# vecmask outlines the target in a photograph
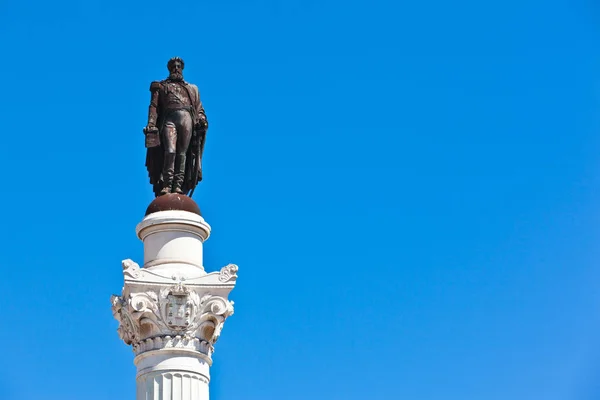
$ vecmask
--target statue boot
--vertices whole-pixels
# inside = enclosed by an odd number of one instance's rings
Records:
[[[174,176],[173,193],[184,194],[183,190],[182,190],[185,174],[186,158],[186,154],[177,154],[175,161],[175,172]]]
[[[174,177],[175,158],[176,158],[174,153],[164,153],[163,174],[162,172],[163,180],[163,187],[160,193],[162,195],[171,193]]]

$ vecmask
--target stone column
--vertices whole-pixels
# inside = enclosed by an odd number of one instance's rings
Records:
[[[141,269],[135,262],[126,259],[122,263],[125,282],[121,296],[111,296],[113,315],[119,322],[118,332],[121,339],[132,348],[135,355],[134,363],[137,367],[137,400],[209,400],[210,367],[215,344],[222,330],[225,319],[233,313],[233,302],[227,299],[235,285],[238,267],[232,264],[225,266],[218,272],[206,273],[202,264],[202,247],[210,232],[210,227],[199,214],[180,210],[166,210],[149,213],[137,227],[137,235],[144,243],[144,265]]]

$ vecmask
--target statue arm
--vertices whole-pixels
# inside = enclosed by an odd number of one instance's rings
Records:
[[[158,115],[157,108],[158,110],[159,92],[159,88],[160,82],[152,82],[150,89],[151,93],[151,99],[149,107],[148,116],[148,121],[147,125],[150,127],[155,127],[156,125]]]
[[[207,125],[207,120],[204,108],[201,101],[199,99],[198,103],[198,107],[197,112],[198,119],[200,123],[203,123]]]
[[[200,98],[200,94],[199,90],[197,86],[193,84],[189,84],[188,88],[192,90],[187,91],[194,106],[195,123],[198,130],[206,130],[208,126],[207,120],[204,108],[202,102]]]

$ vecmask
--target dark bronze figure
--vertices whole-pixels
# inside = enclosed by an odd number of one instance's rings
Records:
[[[184,81],[183,77],[184,61],[178,57],[171,58],[167,65],[170,75],[166,80],[152,82],[150,87],[151,95],[147,125],[144,129],[147,150],[146,165],[154,192],[156,196],[172,193],[185,194],[191,196],[198,182],[202,180],[202,157],[208,124],[197,86]]]

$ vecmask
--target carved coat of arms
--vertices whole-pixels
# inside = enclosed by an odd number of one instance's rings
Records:
[[[195,292],[191,292],[183,285],[180,283],[172,287],[161,291],[161,308],[162,318],[165,324],[171,329],[175,331],[185,331],[191,328],[198,308],[198,296]]]

